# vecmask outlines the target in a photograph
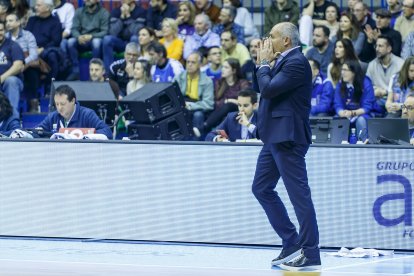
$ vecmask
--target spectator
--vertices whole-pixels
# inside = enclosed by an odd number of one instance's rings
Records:
[[[239,25],[243,27],[244,33],[244,40],[246,44],[247,45],[248,45],[252,39],[260,37],[257,29],[253,21],[252,15],[251,14],[246,8],[242,6],[242,4],[240,0],[222,0],[222,5],[225,6],[231,6],[236,9],[236,15],[234,19],[234,23]]]
[[[155,31],[151,28],[147,27],[143,27],[138,33],[138,39],[140,52],[140,56],[139,59],[149,60],[150,58],[148,51],[148,47],[152,41],[156,40],[156,36]]]
[[[211,46],[208,51],[208,55],[207,60],[208,58],[208,63],[207,67],[205,71],[206,75],[212,79],[213,83],[216,83],[220,78],[221,80],[221,75],[222,71],[221,70],[222,66],[221,59],[221,49],[217,46]]]
[[[309,15],[312,19],[314,24],[318,26],[319,25],[323,24],[326,19],[326,14],[327,10],[329,7],[333,7],[336,11],[336,18],[339,18],[339,9],[337,5],[334,2],[325,0],[310,0],[308,4],[305,5],[303,10],[303,14]]]
[[[138,5],[136,5],[135,0],[122,0],[122,6],[111,11],[111,15],[109,29],[109,34],[105,35],[102,42],[103,60],[107,71],[114,60],[114,52],[123,52],[127,43],[131,40],[133,40],[132,36],[137,34],[140,29],[146,25],[146,11]]]
[[[164,46],[158,42],[152,42],[148,47],[150,58],[150,63],[152,64],[151,73],[152,78],[153,82],[172,82],[176,76],[178,76],[184,69],[181,63],[175,59],[171,59],[167,58],[167,52]]]
[[[73,21],[72,30],[72,36],[68,42],[68,52],[72,65],[72,73],[68,76],[67,80],[74,80],[79,79],[79,68],[78,51],[83,52],[88,50],[92,50],[92,56],[95,58],[101,58],[102,39],[108,32],[110,15],[107,10],[100,5],[98,0],[85,0],[85,6],[77,9]]]
[[[18,114],[18,107],[21,93],[23,89],[23,85],[21,73],[23,68],[24,55],[22,50],[18,44],[5,36],[5,23],[0,21],[0,55],[1,59],[0,68],[0,93],[4,93],[9,100],[13,108],[15,113]]]
[[[386,108],[388,112],[388,117],[400,117],[401,113],[401,106],[406,100],[408,96],[414,94],[414,57],[410,57],[406,59],[399,73],[395,74],[392,78],[389,84],[388,91],[388,95],[386,104]]]
[[[376,58],[369,63],[366,75],[370,78],[373,84],[376,101],[374,107],[374,111],[378,113],[381,117],[385,115],[385,105],[387,98],[387,91],[388,87],[393,75],[400,71],[404,61],[400,58],[392,54],[392,47],[393,47],[391,39],[389,37],[380,35],[377,40],[376,45]]]
[[[0,138],[2,135],[9,136],[13,131],[14,130],[20,128],[20,122],[18,114],[14,113],[14,110],[10,103],[9,99],[2,93],[0,93]]]
[[[256,127],[257,121],[257,114],[256,110],[258,105],[257,100],[258,100],[257,93],[252,90],[243,90],[239,92],[237,99],[238,107],[238,111],[229,113],[223,121],[217,126],[217,130],[209,133],[206,137],[206,141],[220,142],[225,141],[229,141],[233,142],[239,139],[253,139],[257,138],[257,131]],[[227,135],[227,137],[223,136],[221,130]]]
[[[24,84],[26,95],[26,99],[28,99],[30,103],[29,105],[30,107],[29,112],[38,112],[39,106],[39,102],[37,94],[37,89],[40,85],[40,81],[39,74],[27,74],[26,71],[34,71],[38,72],[38,68],[34,68],[30,66],[38,67],[39,59],[38,61],[37,45],[36,40],[32,33],[21,28],[20,21],[16,13],[12,13],[6,16],[6,26],[7,30],[6,37],[9,38],[18,43],[20,47],[23,51],[25,57],[24,62],[25,65],[23,69],[24,73]],[[36,76],[32,78],[31,76]]]
[[[213,83],[211,79],[207,77],[204,73],[200,71],[202,57],[198,52],[194,52],[187,58],[186,65],[186,70],[177,75],[175,79],[179,86],[182,93],[186,100],[186,109],[190,111],[195,132],[196,137],[201,137],[201,132],[196,130],[201,130],[207,113],[213,109],[214,100],[213,91]]]
[[[403,105],[402,106],[402,118],[404,118],[408,119],[409,126],[410,140],[410,144],[413,145],[414,145],[414,95],[410,94],[412,95],[408,95]]]
[[[133,72],[133,79],[128,82],[127,87],[127,95],[131,94],[132,93],[145,86],[145,84],[151,82],[150,66],[148,62],[144,60],[137,60],[134,65]]]
[[[60,46],[65,56],[65,58],[67,57],[68,39],[70,37],[71,33],[71,29],[73,24],[73,20],[75,12],[75,8],[74,8],[73,4],[69,3],[64,0],[54,0],[54,10],[52,11],[52,15],[57,16],[59,19],[61,23],[62,27],[62,40]]]
[[[325,26],[316,26],[314,30],[313,37],[313,42],[312,40],[313,47],[309,49],[306,53],[306,58],[316,60],[320,65],[320,70],[324,76],[327,76],[327,69],[334,51],[334,44],[329,40],[330,32],[329,28]]]
[[[341,80],[336,86],[334,98],[334,107],[337,115],[340,117],[350,119],[351,127],[355,127],[358,135],[364,141],[367,135],[361,135],[367,128],[367,124],[366,120],[370,117],[370,113],[372,109],[375,99],[373,88],[370,79],[363,74],[361,67],[358,61],[354,60],[346,60],[342,66],[341,75]]]
[[[228,57],[234,58],[238,60],[241,66],[243,66],[247,61],[251,59],[248,49],[242,44],[237,42],[237,40],[236,35],[229,31],[226,31],[221,34],[221,42],[222,54],[221,56],[222,60],[222,64]]]
[[[195,0],[196,14],[206,14],[214,24],[219,23],[220,9],[219,7],[214,4],[212,0]]]
[[[224,31],[230,31],[235,34],[239,43],[244,44],[244,32],[243,27],[233,22],[236,15],[236,10],[234,7],[230,6],[224,6],[221,10],[219,19],[220,23],[215,25],[212,29],[213,32],[219,34],[217,35],[221,35]]]
[[[132,79],[133,75],[134,65],[137,60],[139,56],[138,46],[135,42],[131,42],[126,45],[124,54],[124,58],[116,61],[110,65],[109,72],[109,80],[112,89],[117,98],[122,97],[126,95],[126,90],[128,82]]]
[[[195,12],[195,7],[193,3],[189,1],[183,1],[178,4],[178,14],[176,20],[176,22],[178,26],[178,32],[179,38],[184,41],[185,41],[187,37],[193,35],[193,34],[195,30],[194,26]]]
[[[172,4],[167,0],[150,0],[150,6],[147,12],[147,27],[149,27],[155,30],[157,35],[157,36],[161,36],[161,31],[162,26],[161,24],[165,18],[176,18],[177,14],[177,10],[176,6]]]
[[[167,51],[167,57],[179,61],[182,59],[184,42],[179,38],[178,37],[178,26],[175,20],[171,18],[164,18],[164,19],[162,23],[162,30],[163,38],[158,41],[165,46]]]
[[[21,21],[21,27],[24,28],[28,22],[29,16],[30,18],[33,14],[27,1],[28,0],[10,0],[10,5],[8,9],[7,14],[15,13]]]
[[[369,13],[368,7],[365,3],[361,2],[356,2],[353,9],[353,14],[356,18],[359,24],[361,30],[365,30],[366,26],[370,26],[372,29],[376,27],[376,23],[375,22],[371,17]]]
[[[249,45],[249,51],[251,59],[246,62],[242,67],[242,75],[251,83],[253,83],[254,73],[256,69],[257,52],[260,48],[260,42],[261,40],[257,38],[253,39],[252,39]]]
[[[94,111],[88,108],[80,106],[79,102],[77,102],[75,92],[69,85],[62,85],[56,88],[54,96],[54,102],[57,110],[48,114],[48,116],[35,128],[41,128],[48,132],[58,132],[60,128],[94,128],[96,133],[105,135],[108,139],[112,139],[112,133],[110,129],[97,115]]]
[[[214,110],[207,119],[204,124],[203,130],[207,132],[217,125],[226,117],[229,112],[237,111],[237,96],[240,91],[249,88],[250,84],[247,80],[243,78],[240,65],[237,59],[232,58],[228,58],[223,62],[222,71],[222,78],[218,82],[216,86],[215,93],[215,106]]]
[[[9,8],[10,4],[10,2],[6,0],[1,0],[0,3],[0,21],[4,21],[6,20],[7,12]]]
[[[334,89],[331,82],[321,73],[320,68],[320,64],[316,60],[308,59],[309,63],[311,67],[312,73],[312,77],[313,85],[311,103],[311,109],[310,116],[330,116],[334,115],[333,109],[333,105]]]
[[[362,2],[362,0],[348,0],[348,4],[347,2],[348,6],[347,4],[348,8],[344,11],[347,12],[353,13],[355,4],[359,2]]]
[[[401,57],[404,59],[406,59],[410,57],[410,56],[414,56],[414,31],[409,33],[404,44],[403,48],[401,52]]]
[[[402,7],[400,2],[398,1],[400,0],[387,0],[387,2],[388,10],[389,10],[391,14],[391,19],[390,26],[393,30],[395,25],[396,20],[402,13]]]
[[[352,14],[348,13],[344,13],[341,15],[339,29],[336,36],[331,40],[333,41],[342,40],[340,39],[346,38],[352,41],[353,47],[355,50],[355,52],[358,56],[361,52],[363,47],[363,44],[365,39],[365,35],[360,30],[360,28],[355,16]]]
[[[97,58],[92,58],[89,63],[89,70],[90,80],[94,82],[104,82],[105,80],[105,71],[104,64],[102,60]]]
[[[272,0],[270,6],[265,9],[264,16],[265,21],[264,26],[264,35],[268,35],[272,27],[278,23],[283,22],[290,22],[294,24],[294,25],[298,25],[299,19],[300,10],[298,5],[296,1],[290,0]]]
[[[403,0],[402,5],[403,9],[403,13],[396,20],[396,22],[394,28],[397,31],[401,33],[402,37],[402,40],[404,43],[409,33],[413,30],[414,30],[414,0]]]
[[[197,51],[200,47],[204,46],[205,47],[220,46],[220,36],[215,33],[211,31],[211,22],[208,16],[204,14],[200,14],[195,17],[194,23],[195,27],[195,31],[193,35],[187,37],[184,46],[184,59],[186,59],[192,52]]]

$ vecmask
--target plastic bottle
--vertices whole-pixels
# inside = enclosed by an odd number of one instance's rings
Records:
[[[357,129],[353,128],[352,127],[351,132],[349,139],[349,143],[352,144],[356,144],[358,140],[356,134],[356,130]]]

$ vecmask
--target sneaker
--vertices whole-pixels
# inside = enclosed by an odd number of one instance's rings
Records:
[[[301,247],[298,245],[293,245],[293,246],[286,248],[282,248],[282,250],[280,254],[277,258],[273,259],[271,263],[274,266],[276,266],[286,262],[290,261],[295,258],[301,254]]]
[[[196,138],[197,136],[197,138],[201,137],[201,133],[199,129],[197,127],[193,127],[193,132]]]
[[[321,266],[321,262],[320,259],[311,259],[307,258],[303,253],[298,257],[289,262],[286,262],[278,266],[281,268],[285,270],[292,271],[311,271],[320,270]]]

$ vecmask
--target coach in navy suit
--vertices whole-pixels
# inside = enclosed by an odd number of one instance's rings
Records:
[[[283,242],[283,247],[279,256],[272,261],[272,265],[277,265],[284,269],[291,270],[316,269],[320,267],[319,236],[316,216],[308,183],[305,158],[311,139],[311,132],[309,124],[309,116],[311,107],[312,75],[309,63],[301,52],[298,29],[293,24],[285,22],[276,25],[272,28],[269,38],[264,39],[261,43],[258,58],[259,67],[256,73],[257,83],[261,96],[258,112],[258,134],[264,145],[258,157],[256,170],[252,188],[253,193],[262,206],[272,226]],[[275,190],[276,184],[282,178],[296,214],[300,226],[299,233],[287,214],[286,208]]]

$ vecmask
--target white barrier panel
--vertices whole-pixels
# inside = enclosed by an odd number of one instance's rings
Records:
[[[13,142],[1,141],[0,146],[0,235],[171,241],[251,244],[282,244],[271,228],[263,211],[251,192],[251,184],[254,174],[256,159],[261,147],[257,146],[113,143],[29,142]],[[341,246],[402,249],[414,249],[413,209],[414,153],[413,149],[318,147],[311,147],[307,156],[308,173],[319,224],[321,246],[337,247]],[[292,209],[287,199],[282,181],[276,186],[294,220]]]

